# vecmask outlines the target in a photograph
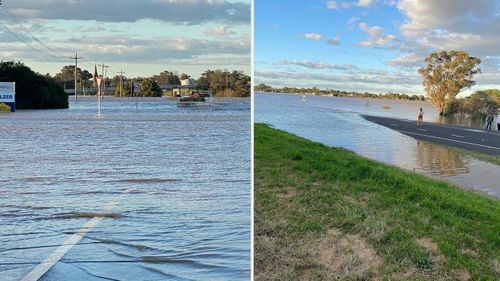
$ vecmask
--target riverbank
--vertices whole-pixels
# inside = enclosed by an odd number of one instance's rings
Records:
[[[255,280],[356,280],[360,279],[423,280],[467,280],[471,279],[494,280],[500,278],[500,237],[500,202],[496,199],[463,190],[445,182],[430,179],[419,175],[363,158],[345,150],[332,148],[273,129],[261,124],[255,124]]]

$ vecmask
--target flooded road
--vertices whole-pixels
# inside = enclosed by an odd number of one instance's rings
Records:
[[[188,108],[177,108],[175,102],[160,98],[140,99],[138,112],[134,99],[105,98],[102,107],[102,118],[96,118],[96,102],[94,98],[82,98],[77,102],[71,102],[68,110],[26,111],[0,115],[2,143],[0,157],[0,280],[20,280],[91,220],[98,220],[76,244],[48,272],[41,280],[249,280],[250,273],[250,99],[221,99],[211,106]]]
[[[269,94],[257,93],[255,97],[255,122],[266,123],[299,136],[331,146],[346,148],[366,157],[435,178],[447,180],[462,187],[480,191],[500,198],[500,187],[497,176],[500,171],[500,166],[477,160],[454,149],[414,139],[390,129],[365,120],[360,114],[377,115],[411,119],[415,112],[422,106],[418,103],[404,102],[399,107],[395,102],[382,100],[370,101],[369,110],[365,107],[363,99],[354,99],[308,96],[304,100],[300,95]],[[390,111],[381,108],[378,103],[392,102]],[[433,110],[424,107],[424,111],[431,112]],[[432,118],[432,114],[427,114],[428,119]]]

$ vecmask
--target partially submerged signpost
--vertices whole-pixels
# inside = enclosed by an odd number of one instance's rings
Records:
[[[0,112],[15,112],[15,82],[0,82]]]
[[[138,111],[138,104],[139,98],[139,94],[141,90],[141,84],[139,82],[135,82],[134,84],[133,82],[133,91],[136,96],[136,111]]]
[[[101,92],[103,88],[102,86],[103,80],[102,76],[97,76],[96,78],[98,90],[97,91],[97,109],[98,111],[97,116],[100,117],[101,115]]]

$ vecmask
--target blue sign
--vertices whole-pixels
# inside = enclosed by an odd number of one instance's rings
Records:
[[[14,112],[15,110],[15,82],[0,82],[0,112]]]

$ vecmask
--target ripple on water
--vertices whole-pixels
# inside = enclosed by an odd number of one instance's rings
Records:
[[[103,218],[64,258],[64,262],[51,269],[49,280],[96,280],[100,278],[115,280],[201,280],[248,280],[250,276],[250,132],[250,100],[225,100],[212,108],[196,109],[177,109],[175,102],[159,98],[140,100],[139,111],[135,111],[135,100],[107,98],[103,101],[102,118],[96,119],[96,99],[83,97],[76,103],[72,101],[69,110],[23,111],[1,116],[3,129],[9,134],[2,134],[2,141],[11,144],[9,149],[1,152],[3,172],[0,176],[0,217],[4,215],[0,232],[1,249],[11,249],[8,256],[0,254],[0,262],[7,260],[31,264],[12,271],[2,271],[0,279],[19,280],[38,262],[42,260],[92,218]],[[111,210],[99,211],[118,198],[118,202]]]

